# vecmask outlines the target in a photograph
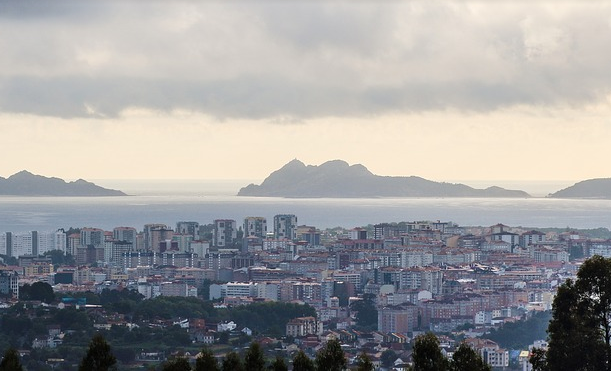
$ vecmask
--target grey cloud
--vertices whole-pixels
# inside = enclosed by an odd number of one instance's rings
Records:
[[[477,83],[464,84],[430,83],[411,84],[393,87],[373,87],[360,90],[290,82],[268,78],[245,78],[235,80],[221,81],[209,81],[205,83],[182,83],[123,79],[96,81],[85,79],[43,79],[17,78],[3,81],[0,90],[0,109],[6,112],[27,113],[68,118],[75,117],[107,117],[118,116],[122,110],[131,107],[141,107],[170,112],[175,109],[184,109],[204,112],[220,119],[236,117],[257,119],[272,118],[275,123],[298,122],[302,119],[324,116],[368,116],[392,112],[406,112],[429,111],[452,108],[474,111],[487,111],[517,104],[547,105],[585,103],[602,98],[593,90],[580,91],[568,86],[566,92],[559,94],[547,86],[534,87],[526,84],[511,84],[505,85]]]
[[[101,7],[98,19],[88,7],[79,10],[91,23],[83,26],[77,13],[48,15],[34,10],[21,11],[12,0],[11,13],[0,16],[0,30],[11,30],[16,23],[17,42],[0,39],[5,58],[0,58],[0,111],[64,117],[115,117],[128,107],[141,107],[165,111],[184,109],[197,111],[221,118],[255,118],[283,124],[321,116],[358,116],[400,112],[434,111],[451,108],[485,112],[515,105],[580,105],[598,101],[611,93],[611,50],[611,7],[597,3],[552,14],[549,7],[523,4],[500,10],[480,5],[472,9],[469,4],[419,1],[403,3],[261,2],[163,3],[83,2]],[[19,23],[24,16],[45,20],[45,34],[37,40],[30,24]]]

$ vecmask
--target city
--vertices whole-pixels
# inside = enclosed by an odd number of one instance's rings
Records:
[[[583,259],[596,255],[611,257],[611,240],[607,229],[594,230],[526,229],[499,224],[486,227],[464,227],[450,221],[423,221],[382,223],[359,227],[318,230],[316,226],[300,225],[295,214],[278,214],[268,223],[267,217],[246,217],[240,220],[217,219],[208,224],[191,221],[178,221],[175,226],[151,223],[139,228],[120,226],[111,231],[90,227],[0,234],[0,254],[5,261],[0,270],[0,290],[3,312],[12,311],[15,303],[34,309],[75,310],[83,315],[84,327],[76,329],[67,324],[51,323],[36,334],[12,344],[26,357],[35,351],[60,349],[75,338],[86,343],[78,333],[89,334],[93,329],[108,334],[119,331],[135,332],[134,328],[165,329],[162,336],[179,336],[183,341],[131,350],[120,359],[124,367],[163,362],[180,351],[194,358],[198,353],[186,350],[208,345],[219,356],[254,339],[262,345],[270,345],[269,352],[290,358],[299,348],[312,356],[329,340],[338,339],[352,363],[363,350],[378,368],[401,371],[410,364],[411,343],[416,336],[430,331],[438,335],[444,355],[451,356],[463,339],[492,367],[528,370],[529,346],[545,346],[545,331],[557,287],[568,278],[574,278]],[[510,323],[519,323],[538,318],[543,318],[543,331],[524,331],[531,342],[510,348],[492,340],[490,335]],[[135,305],[144,306],[163,298],[205,308],[209,311],[173,311],[168,301],[166,313],[148,309],[144,316]],[[276,324],[253,320],[261,307],[279,311]],[[33,294],[41,282],[50,285],[54,294],[46,301]],[[133,299],[133,308],[119,309],[117,301],[107,300],[112,295]],[[55,355],[39,362],[57,366],[70,361]],[[275,304],[295,304],[303,308],[262,306]],[[248,311],[252,308],[251,318],[238,311]]]

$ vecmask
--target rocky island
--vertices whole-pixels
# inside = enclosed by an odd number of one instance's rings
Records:
[[[81,179],[71,182],[67,182],[59,178],[36,175],[24,170],[5,178],[0,177],[0,195],[5,196],[45,196],[84,197],[117,196],[127,196],[122,191],[104,188],[90,182]]]
[[[414,176],[404,177],[382,176],[373,174],[364,166],[360,164],[350,165],[346,162],[341,160],[328,161],[318,166],[305,164],[296,159],[291,161],[278,170],[270,174],[260,185],[251,184],[239,190],[238,196],[273,197],[308,198],[357,198],[380,197],[504,197],[522,198],[531,197],[528,193],[518,190],[509,190],[498,187],[491,187],[484,189],[478,189],[462,184],[437,182]]]
[[[611,199],[611,178],[601,178],[597,179],[593,179],[585,180],[551,194],[547,197],[556,198],[580,198],[603,199]]]

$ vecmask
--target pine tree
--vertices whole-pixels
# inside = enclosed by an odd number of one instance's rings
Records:
[[[240,357],[237,353],[232,351],[227,354],[223,360],[222,365],[222,371],[245,371],[245,370],[244,366]]]
[[[314,362],[301,350],[298,352],[293,359],[293,371],[314,371],[315,369]]]
[[[315,363],[317,370],[334,371],[341,371],[346,369],[347,363],[344,353],[338,340],[333,339],[328,341],[323,348],[319,350],[316,356]]]
[[[190,371],[191,367],[189,362],[186,358],[182,357],[177,357],[172,360],[165,362],[162,367],[162,371]]]
[[[23,371],[23,368],[20,362],[20,357],[18,352],[13,348],[9,348],[5,353],[1,362],[0,363],[0,371]]]
[[[480,355],[473,349],[467,344],[463,342],[459,346],[454,353],[452,359],[450,366],[450,371],[492,371],[492,367],[485,363]]]
[[[288,371],[288,367],[285,362],[284,358],[277,356],[273,362],[271,364],[269,368],[270,371]]]
[[[195,367],[195,371],[219,371],[218,363],[212,352],[205,346],[201,351],[199,355],[196,359]]]
[[[112,353],[110,346],[106,341],[102,335],[98,333],[92,339],[89,345],[88,351],[82,360],[78,371],[103,371],[116,370],[116,359]]]
[[[448,362],[441,352],[438,339],[433,333],[427,333],[416,337],[413,349],[412,357],[414,365],[414,371],[443,371],[448,369]]]
[[[244,363],[246,370],[251,371],[265,371],[265,360],[263,352],[258,342],[252,342],[245,355],[245,359]]]
[[[358,357],[357,364],[357,371],[372,371],[374,370],[374,366],[367,354],[363,351]]]

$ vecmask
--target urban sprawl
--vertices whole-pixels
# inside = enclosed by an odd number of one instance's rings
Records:
[[[429,331],[437,334],[445,354],[449,356],[458,344],[452,335],[459,333],[492,367],[509,367],[511,351],[481,336],[510,322],[523,321],[537,313],[550,310],[557,286],[574,275],[583,259],[594,255],[611,256],[611,240],[589,238],[576,232],[543,232],[498,224],[488,227],[462,227],[452,222],[430,221],[384,223],[349,229],[338,228],[319,230],[314,226],[300,225],[295,214],[275,215],[269,227],[265,217],[247,217],[241,222],[222,218],[209,224],[181,221],[173,228],[164,224],[146,224],[141,231],[133,227],[118,227],[110,231],[89,227],[49,232],[0,233],[0,254],[5,259],[0,274],[0,290],[3,311],[19,301],[21,288],[40,282],[49,283],[55,293],[100,293],[104,290],[134,290],[146,300],[162,297],[193,297],[203,301],[213,301],[215,308],[232,308],[264,302],[304,303],[315,309],[315,316],[292,318],[282,325],[283,336],[274,338],[265,333],[255,333],[244,324],[232,319],[215,322],[198,318],[178,318],[157,322],[155,326],[180,326],[193,344],[214,346],[228,336],[248,336],[262,343],[270,342],[283,351],[308,350],[311,355],[330,339],[339,339],[347,353],[355,356],[364,349],[378,367],[385,351],[392,350],[396,356],[386,368],[400,370],[409,363],[408,345],[416,335]],[[99,306],[67,297],[49,305],[95,313],[94,325],[97,330],[109,330],[114,326],[144,326],[116,313],[99,312]],[[66,329],[49,325],[49,334],[36,336],[27,349],[60,347]],[[167,359],[168,355],[149,349],[135,355],[139,361]],[[363,330],[360,309],[378,311],[370,329]],[[54,250],[72,258],[63,264],[53,263],[51,254]],[[519,369],[528,367],[528,346],[517,357]],[[545,346],[543,337],[535,346]]]

